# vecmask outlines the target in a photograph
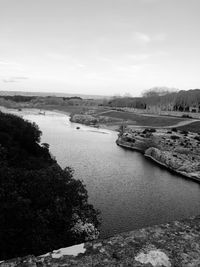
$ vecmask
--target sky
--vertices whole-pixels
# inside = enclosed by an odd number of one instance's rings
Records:
[[[200,0],[0,0],[0,90],[12,90],[73,93],[103,95],[119,95],[130,94],[134,96],[140,96],[143,91],[155,86],[178,88],[184,90],[194,88],[200,88]]]

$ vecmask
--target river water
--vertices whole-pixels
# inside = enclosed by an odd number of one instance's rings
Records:
[[[138,228],[170,221],[175,219],[179,219],[200,213],[200,184],[172,174],[146,159],[139,153],[124,149],[116,145],[117,133],[112,131],[93,128],[69,122],[69,116],[51,112],[47,112],[45,116],[36,114],[24,114],[24,118],[35,122],[43,132],[41,142],[45,142],[50,144],[50,150],[62,167],[71,166],[75,169],[74,177],[83,180],[88,192],[89,198],[89,202],[96,208],[100,210],[102,219],[101,228],[101,237],[107,237],[119,232],[128,231]],[[75,128],[80,125],[79,131]]]

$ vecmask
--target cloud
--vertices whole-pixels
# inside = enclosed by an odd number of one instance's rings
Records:
[[[164,0],[138,0],[141,1],[144,3],[153,3],[162,2]]]
[[[140,32],[135,32],[133,35],[133,36],[135,40],[140,42],[146,44],[150,42],[151,42],[151,40],[150,36],[144,33]]]
[[[51,59],[52,60],[59,60],[57,61],[64,60],[66,57],[66,55],[64,54],[53,52],[49,52],[48,54],[47,52],[47,57]]]
[[[161,34],[157,34],[153,36],[153,40],[156,41],[162,41],[166,40],[166,34],[164,33],[159,33]]]
[[[153,55],[151,54],[146,53],[143,53],[139,54],[129,54],[128,57],[133,60],[138,61],[143,61],[148,59]]]
[[[81,69],[86,67],[86,65],[81,63],[78,63],[77,66],[78,68],[82,68]]]
[[[26,77],[21,76],[23,77],[17,76],[16,77],[12,77],[4,78],[3,77],[2,82],[7,83],[9,83],[20,82],[20,81],[29,79],[30,78]]]
[[[134,32],[133,35],[133,39],[141,44],[148,44],[152,42],[158,42],[165,41],[167,35],[164,33],[153,34],[151,35],[141,32]]]
[[[3,75],[11,77],[15,76],[15,72],[16,74],[22,76],[19,74],[24,72],[24,66],[21,64],[17,62],[13,61],[11,61],[0,59],[0,74]]]
[[[0,59],[0,65],[7,66],[11,66],[9,65],[14,66],[19,66],[21,65],[16,62],[10,61],[8,61]]]

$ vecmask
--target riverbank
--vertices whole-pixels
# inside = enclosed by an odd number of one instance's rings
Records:
[[[200,121],[195,119],[187,119],[172,117],[163,116],[147,114],[136,114],[133,112],[121,112],[117,111],[109,110],[102,112],[98,112],[98,110],[89,110],[85,113],[79,113],[80,109],[68,109],[61,107],[58,110],[58,106],[46,106],[39,108],[31,108],[27,107],[18,109],[19,108],[7,108],[0,105],[0,110],[4,112],[12,112],[18,115],[25,113],[32,113],[42,115],[46,114],[39,114],[42,109],[42,113],[47,112],[65,115],[70,116],[72,122],[81,124],[86,125],[91,127],[105,129],[118,132],[121,125],[125,125],[132,129],[143,128],[170,129],[168,128],[177,127],[186,130],[188,129],[197,132],[200,124]]]
[[[151,133],[154,137],[149,138],[147,133],[144,134],[144,127],[138,126],[136,127],[128,128],[123,135],[117,140],[117,144],[124,147],[141,152],[145,155],[145,157],[164,167],[172,172],[197,181],[200,181],[200,172],[199,141],[200,137],[198,134],[190,133],[186,135],[186,131],[171,132],[165,129],[161,129],[153,130],[157,133]],[[3,111],[8,112],[19,115],[26,114],[34,114],[40,116],[45,116],[40,114],[40,110],[36,109],[24,109],[21,111],[14,109],[9,109],[3,108]],[[107,126],[106,124],[101,124],[98,128],[102,129],[106,129],[114,131],[118,131],[117,130],[114,125]],[[56,110],[52,110],[45,114],[52,115],[69,115],[64,112]],[[132,139],[135,139],[134,143]]]
[[[200,136],[197,134],[185,131],[178,131],[175,127],[173,131],[149,129],[144,130],[140,129],[136,130],[128,129],[124,132],[120,134],[116,142],[120,146],[134,150],[142,152],[146,158],[147,158],[175,173],[194,180],[196,181],[200,181]]]
[[[133,112],[119,111],[114,110],[110,109],[102,112],[98,112],[98,110],[90,110],[86,112],[82,113],[72,113],[70,116],[70,121],[95,127],[100,127],[118,131],[121,125],[127,126],[132,129],[137,128],[153,128],[162,129],[166,128],[166,129],[174,127],[183,127],[187,128],[187,125],[194,123],[200,123],[200,121],[196,119],[189,119],[181,118],[166,116],[161,116],[153,114],[138,114]]]

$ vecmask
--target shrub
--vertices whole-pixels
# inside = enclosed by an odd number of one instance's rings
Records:
[[[195,136],[194,139],[198,141],[200,141],[200,136]]]
[[[173,135],[172,134],[171,139],[174,140],[180,139],[180,137],[175,135]]]
[[[155,128],[151,128],[147,130],[152,133],[157,131],[156,130]]]
[[[173,132],[177,132],[177,128],[173,128],[171,129]]]
[[[186,137],[188,133],[188,131],[184,130],[183,130],[181,131],[180,132],[180,133],[185,135]]]
[[[154,128],[144,128],[146,129],[142,132],[143,134],[156,132],[156,129]]]
[[[182,117],[183,118],[191,118],[193,117],[187,114],[183,114]]]

